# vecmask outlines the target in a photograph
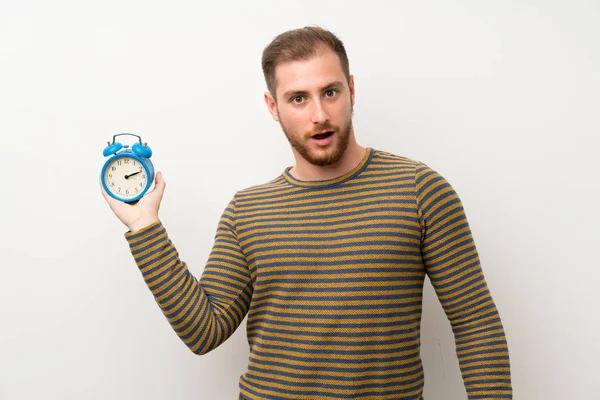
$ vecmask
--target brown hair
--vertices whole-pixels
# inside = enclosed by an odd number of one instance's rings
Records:
[[[333,33],[317,26],[305,26],[307,27],[287,31],[282,33],[275,37],[271,43],[264,49],[262,57],[262,67],[267,87],[272,96],[276,100],[276,91],[277,83],[275,75],[275,70],[276,66],[282,63],[291,61],[308,59],[316,54],[320,50],[324,48],[329,48],[337,54],[340,60],[342,68],[347,80],[349,80],[349,63],[345,48],[341,40]]]

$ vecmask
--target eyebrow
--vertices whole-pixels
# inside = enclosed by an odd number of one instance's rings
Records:
[[[290,90],[291,91],[286,91],[282,96],[285,98],[289,98],[295,96],[304,94],[308,93],[306,91],[302,91]],[[328,84],[319,89],[322,91],[335,86],[343,86],[342,82],[338,80]]]

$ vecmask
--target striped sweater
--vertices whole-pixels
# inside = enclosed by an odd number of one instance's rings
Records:
[[[211,252],[200,279],[194,277],[170,240],[161,221],[125,235],[136,263],[156,302],[180,339],[196,354],[203,355],[225,342],[246,317],[249,352],[248,369],[239,379],[239,399],[423,399],[424,375],[420,353],[420,330],[424,279],[427,274],[451,325],[463,380],[469,399],[512,399],[509,355],[503,326],[481,269],[479,257],[461,201],[450,183],[426,164],[368,147],[364,157],[354,169],[337,178],[323,181],[300,181],[291,175],[288,167],[275,180],[236,192],[220,218]]]

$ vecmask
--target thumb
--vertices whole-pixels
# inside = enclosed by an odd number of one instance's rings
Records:
[[[166,183],[162,175],[162,172],[158,171],[155,177],[155,186],[153,190],[154,191],[156,191],[156,195],[158,195],[160,199],[163,196],[166,185]]]

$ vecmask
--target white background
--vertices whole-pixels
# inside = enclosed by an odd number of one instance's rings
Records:
[[[182,258],[199,277],[209,254],[219,216],[235,191],[273,179],[294,162],[290,148],[278,124],[272,120],[263,101],[265,86],[260,65],[261,50],[278,32],[316,23],[337,33],[346,45],[356,85],[355,129],[361,144],[426,162],[451,182],[463,200],[488,282],[504,324],[509,344],[515,398],[531,400],[598,399],[600,315],[599,228],[600,6],[597,1],[341,1],[265,2],[45,1],[0,0],[0,269],[0,399],[237,399],[239,375],[245,371],[248,353],[244,324],[219,348],[201,358],[192,354],[171,330],[135,266],[123,235],[126,229],[112,214],[100,193],[98,182],[106,142],[119,132],[136,132],[152,147],[155,167],[163,172],[167,185],[160,215]],[[428,282],[421,330],[426,400],[466,399],[450,327]]]

